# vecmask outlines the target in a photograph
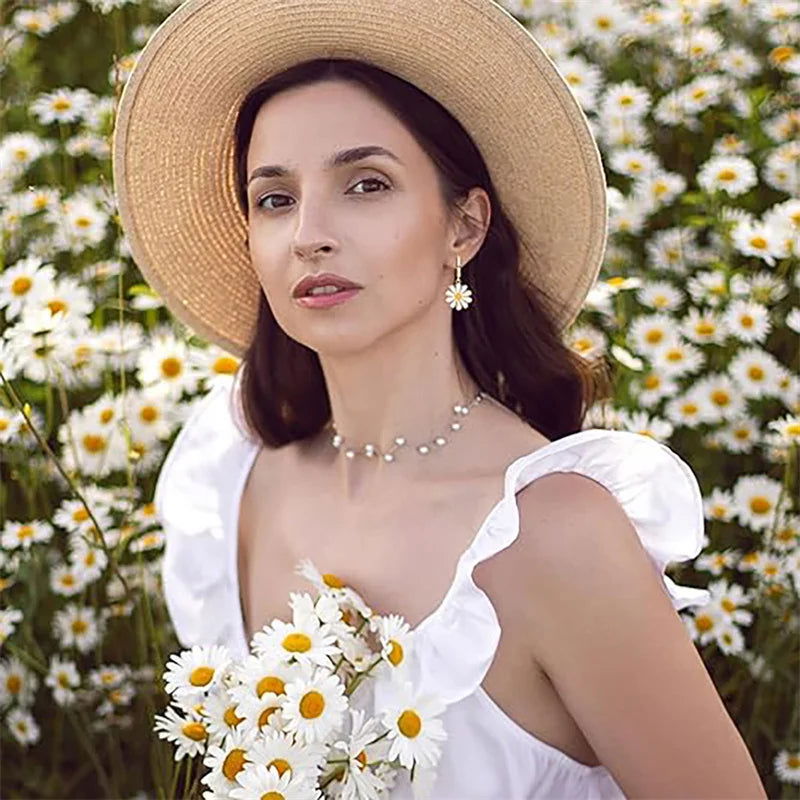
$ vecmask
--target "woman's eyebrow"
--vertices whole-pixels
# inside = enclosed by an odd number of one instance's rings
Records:
[[[380,155],[388,157],[400,164],[404,164],[393,152],[381,146],[375,145],[366,145],[342,150],[329,157],[324,165],[324,169],[331,169],[358,161],[374,155]],[[280,165],[263,165],[254,169],[248,180],[248,184],[258,177],[279,177],[291,175],[293,171]]]

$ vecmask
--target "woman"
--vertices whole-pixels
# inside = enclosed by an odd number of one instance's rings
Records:
[[[188,1],[155,33],[125,89],[115,136],[115,172],[121,216],[137,263],[177,316],[207,338],[244,357],[234,385],[214,390],[197,406],[172,447],[159,476],[155,502],[167,534],[164,580],[170,612],[182,644],[223,642],[240,656],[255,630],[285,613],[288,594],[308,587],[293,567],[304,557],[358,589],[376,610],[402,614],[412,627],[417,680],[449,704],[443,718],[448,734],[432,796],[440,799],[652,796],[765,797],[752,762],[675,610],[707,601],[707,591],[677,585],[662,573],[667,562],[696,556],[704,539],[701,497],[693,472],[671,449],[636,433],[581,428],[585,411],[598,395],[590,372],[560,338],[597,276],[606,238],[603,172],[586,120],[550,61],[516,20],[489,0],[315,0],[297,5],[235,0]]]

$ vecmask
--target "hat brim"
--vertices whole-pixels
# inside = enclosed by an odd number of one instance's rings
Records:
[[[520,272],[525,283],[539,285],[553,301],[557,324],[564,330],[575,318],[600,269],[607,238],[606,184],[600,155],[584,113],[550,58],[512,15],[491,0],[186,0],[155,32],[142,51],[121,95],[112,143],[114,187],[122,226],[139,269],[177,318],[206,339],[241,357],[254,334],[260,288],[246,245],[247,221],[236,203],[233,133],[237,109],[250,89],[272,75],[299,62],[315,58],[354,58],[370,62],[416,85],[443,105],[468,131],[484,157],[503,208],[519,232],[521,248]]]

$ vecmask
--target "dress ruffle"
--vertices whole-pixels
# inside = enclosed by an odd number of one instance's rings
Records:
[[[241,621],[236,562],[236,541],[239,503],[231,503],[232,497],[239,497],[242,487],[233,484],[232,475],[238,484],[247,476],[241,466],[251,461],[258,448],[235,423],[230,404],[233,397],[232,383],[219,383],[195,404],[177,436],[161,468],[154,494],[155,512],[166,534],[162,574],[166,604],[180,643],[185,647],[197,644],[223,644],[230,647],[239,635]]]
[[[519,510],[515,494],[537,478],[553,472],[576,472],[597,481],[613,494],[630,519],[675,609],[707,603],[710,597],[708,590],[679,585],[663,572],[668,563],[692,559],[700,553],[704,542],[704,520],[701,491],[692,469],[667,446],[639,433],[591,428],[558,439],[514,461],[506,470],[503,497],[495,506],[458,562],[454,581],[439,607],[412,631],[412,650],[409,667],[420,687],[452,705],[478,689],[491,665],[502,632],[492,600],[473,581],[473,571],[477,565],[512,544],[519,534]],[[391,688],[386,686],[377,688],[376,700]]]

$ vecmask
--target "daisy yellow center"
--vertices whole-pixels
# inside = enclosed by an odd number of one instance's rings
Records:
[[[21,276],[16,278],[11,285],[11,292],[15,295],[22,295],[28,292],[32,285],[32,280],[26,276]]]
[[[698,322],[695,328],[696,332],[700,335],[711,335],[716,331],[716,327],[713,323],[706,321]]]
[[[730,400],[730,395],[724,390],[720,389],[712,392],[711,395],[711,399],[714,404],[718,406],[725,406],[729,404]]]
[[[663,337],[663,331],[655,329],[647,332],[645,337],[647,342],[652,344],[657,343],[661,341]]]
[[[714,626],[713,619],[709,615],[703,614],[698,614],[695,618],[695,625],[698,631],[703,632],[711,630]]]
[[[759,236],[755,236],[750,239],[750,243],[754,248],[759,249],[766,249],[767,245],[767,240],[763,237]]]
[[[779,64],[789,60],[793,56],[795,52],[794,48],[788,45],[782,45],[777,47],[776,47],[770,52],[769,57],[772,62]]]
[[[86,450],[91,453],[99,453],[105,450],[106,442],[104,436],[88,434],[83,437],[83,445]]]
[[[238,773],[244,768],[245,760],[245,751],[239,748],[235,748],[228,753],[224,760],[222,767],[222,771],[227,779],[233,781]]]
[[[421,719],[417,713],[412,709],[407,709],[402,712],[397,721],[398,728],[402,734],[408,738],[413,738],[417,736],[421,730],[422,724]]]
[[[285,800],[285,797],[282,793],[274,791],[269,791],[262,795],[261,796],[260,800]]]
[[[239,723],[243,721],[243,718],[237,716],[235,712],[235,706],[229,706],[225,711],[223,717],[225,724],[232,728],[236,727]]]
[[[86,228],[90,227],[91,223],[90,219],[86,217],[78,217],[75,221],[76,226],[80,228]]]
[[[723,168],[718,174],[718,179],[722,181],[730,181],[735,180],[737,176],[737,172],[729,168]]]
[[[390,640],[391,648],[388,657],[389,661],[395,666],[402,662],[404,657],[404,653],[402,645],[394,639]]]
[[[658,376],[653,374],[649,374],[643,381],[645,388],[650,389],[654,389],[658,387],[661,382]]]
[[[64,111],[69,109],[72,107],[72,103],[68,99],[64,98],[58,98],[53,101],[53,109],[57,111]]]
[[[683,405],[683,414],[696,414],[699,410],[696,404],[690,402]]]
[[[214,673],[214,669],[208,666],[201,666],[196,668],[190,673],[189,682],[194,686],[205,686],[213,679]]]
[[[343,588],[345,584],[337,575],[330,573],[326,573],[322,575],[322,579],[326,586],[333,588]]]
[[[237,360],[229,356],[223,356],[216,359],[213,365],[213,371],[218,374],[232,374],[236,371],[238,364]]]
[[[749,439],[750,435],[749,429],[741,428],[734,430],[734,437],[740,440],[745,440]]]
[[[800,435],[800,423],[789,423],[786,428],[787,434],[794,436]]]
[[[57,680],[58,684],[63,688],[70,688],[70,682],[68,676],[64,673],[59,673]]]
[[[723,598],[721,602],[722,607],[728,612],[733,612],[737,607],[735,603],[728,598]]]
[[[766,497],[757,496],[750,500],[750,507],[753,513],[763,514],[769,512],[772,507],[771,503]]]
[[[182,727],[182,732],[186,737],[195,741],[204,741],[207,735],[205,726],[202,722],[187,722]]]
[[[33,527],[29,525],[23,525],[18,529],[17,533],[17,537],[20,542],[33,537],[34,531]]]
[[[764,377],[764,371],[760,367],[756,366],[751,366],[747,372],[748,377],[752,380],[762,380]]]
[[[6,684],[7,690],[12,694],[18,694],[22,686],[22,681],[18,675],[10,675],[7,679]]]
[[[712,509],[711,513],[715,518],[719,518],[724,517],[727,509],[723,506],[719,505],[715,505]]]
[[[320,717],[324,711],[325,707],[325,700],[322,694],[314,689],[305,693],[300,702],[299,707],[301,716],[306,719],[314,719]]]
[[[156,409],[152,406],[146,406],[142,408],[141,407],[139,415],[141,420],[145,422],[150,423],[154,422],[158,417],[158,413]]]
[[[796,769],[800,768],[800,756],[789,755],[787,759],[787,764],[790,769]]]
[[[578,338],[574,343],[574,348],[580,352],[588,351],[591,348],[592,344],[590,340],[585,338]]]
[[[282,645],[284,649],[290,652],[306,652],[311,649],[312,644],[311,639],[305,634],[297,632],[287,635],[284,639]]]
[[[88,627],[86,621],[79,619],[75,619],[71,624],[71,629],[74,634],[79,635],[85,633]]]
[[[285,760],[280,758],[276,758],[270,762],[267,766],[267,768],[274,767],[277,771],[280,777],[287,771],[291,770],[291,765]]]
[[[179,359],[172,357],[167,357],[161,363],[161,369],[164,376],[171,378],[173,378],[180,374],[182,370],[182,365]]]
[[[367,767],[368,761],[367,756],[365,750],[362,750],[356,757],[356,759],[363,767]]]
[[[67,304],[61,300],[55,299],[48,302],[47,305],[52,314],[56,314],[60,311],[66,311],[68,308]]]
[[[258,718],[258,727],[260,728],[267,724],[272,713],[276,711],[279,708],[276,706],[272,706],[267,708],[262,711]]]
[[[82,522],[89,518],[87,510],[83,506],[74,512],[72,516],[74,521],[78,522]]]
[[[268,692],[276,694],[285,694],[285,685],[283,681],[276,676],[265,676],[257,683],[256,691],[259,698],[264,694]]]
[[[740,321],[741,325],[746,328],[751,328],[754,324],[754,318],[749,315],[745,314],[741,316]]]
[[[671,362],[676,362],[681,361],[683,357],[683,352],[679,349],[669,349],[666,354],[666,359]]]

